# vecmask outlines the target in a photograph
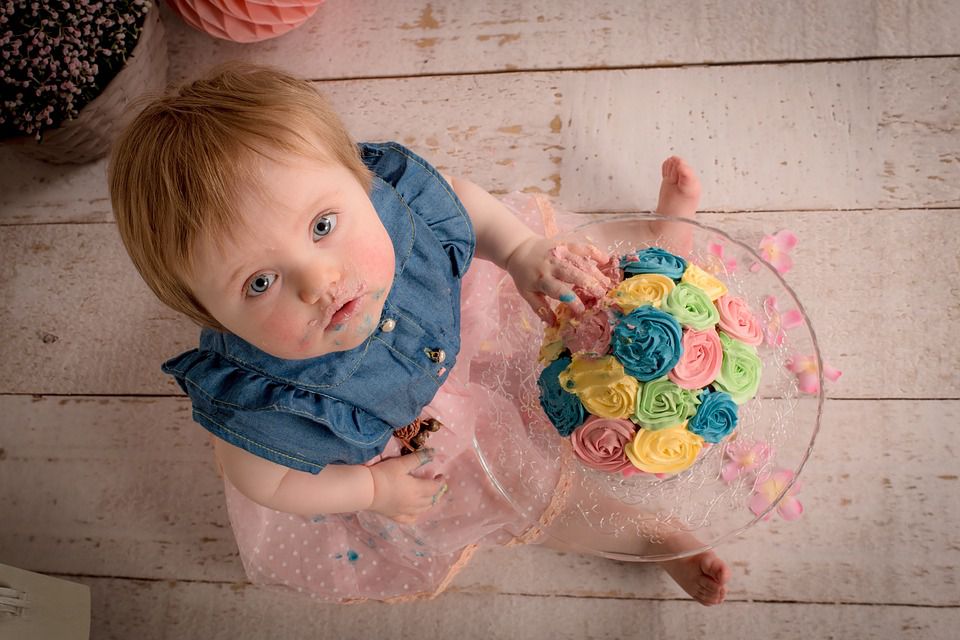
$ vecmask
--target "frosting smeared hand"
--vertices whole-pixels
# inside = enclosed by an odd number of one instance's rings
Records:
[[[609,256],[590,244],[576,243],[563,243],[537,236],[524,241],[511,254],[506,263],[506,269],[513,279],[521,295],[542,320],[550,325],[556,324],[556,317],[547,301],[548,297],[568,304],[573,314],[578,317],[584,313],[586,305],[602,298],[613,283],[600,267],[610,262]]]

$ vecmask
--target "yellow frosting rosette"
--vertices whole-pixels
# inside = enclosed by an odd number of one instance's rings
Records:
[[[539,362],[544,365],[547,365],[558,358],[563,351],[564,347],[560,334],[559,326],[550,326],[545,330],[543,339],[538,358]]]
[[[574,355],[571,364],[558,375],[562,388],[569,392],[576,394],[584,406],[591,414],[605,418],[626,418],[634,412],[641,384],[634,378],[626,374],[623,365],[613,356],[600,356]]]
[[[704,439],[686,429],[686,422],[674,426],[657,430],[639,429],[633,440],[625,446],[624,450],[627,457],[636,468],[648,473],[677,473],[690,467],[702,450]]]
[[[714,301],[728,292],[726,285],[718,279],[693,263],[689,263],[681,279],[681,281],[697,287],[706,293],[709,298]]]
[[[658,309],[661,303],[674,288],[675,284],[672,279],[661,274],[646,273],[627,278],[609,292],[608,296],[614,304],[618,306],[623,313],[627,314],[640,307],[649,304]]]

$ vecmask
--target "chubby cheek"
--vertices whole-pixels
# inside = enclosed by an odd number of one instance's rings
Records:
[[[385,229],[381,226],[375,233],[369,233],[363,242],[359,244],[355,253],[355,265],[366,277],[368,286],[372,289],[389,288],[392,283],[395,267],[395,256],[392,242]],[[385,290],[384,297],[389,292]]]
[[[274,312],[257,324],[258,341],[257,346],[268,353],[278,357],[292,359],[300,357],[310,348],[310,342],[304,339],[308,337],[307,326],[307,320],[300,321],[293,313]]]

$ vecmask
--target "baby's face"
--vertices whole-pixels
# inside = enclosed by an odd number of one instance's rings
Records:
[[[294,156],[281,163],[259,159],[264,197],[251,194],[238,204],[242,223],[225,242],[223,253],[209,240],[198,244],[192,290],[211,315],[229,331],[271,355],[286,359],[304,359],[358,347],[376,328],[394,276],[395,264],[393,244],[362,185],[348,169],[336,164]]]

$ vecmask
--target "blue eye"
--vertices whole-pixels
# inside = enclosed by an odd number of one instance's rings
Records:
[[[247,287],[247,296],[254,297],[264,294],[277,278],[277,274],[267,273],[263,273],[254,277]]]
[[[321,216],[316,219],[313,225],[313,237],[315,241],[330,234],[336,226],[337,220],[337,214],[327,214]]]

